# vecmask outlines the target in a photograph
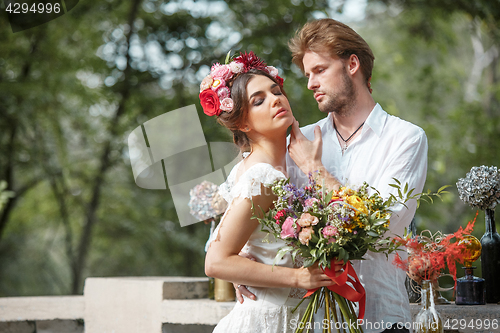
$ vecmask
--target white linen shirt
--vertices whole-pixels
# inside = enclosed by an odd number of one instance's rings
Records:
[[[380,192],[384,199],[391,193],[397,194],[397,190],[389,185],[395,183],[393,178],[398,179],[403,185],[407,182],[410,188],[415,188],[414,193],[421,193],[425,182],[427,167],[427,139],[424,131],[416,125],[388,114],[377,104],[366,120],[360,134],[351,143],[342,155],[342,150],[334,128],[331,114],[314,124],[301,128],[304,135],[310,140],[314,140],[314,128],[319,125],[322,133],[323,147],[322,162],[326,169],[344,185],[359,186],[366,182]],[[405,272],[393,264],[394,255],[390,255],[388,260],[384,254],[369,251],[365,256],[366,260],[356,260],[352,263],[366,291],[366,307],[364,327],[366,333],[380,332],[398,322],[412,324],[408,298],[405,286]],[[394,213],[390,220],[390,232],[401,237],[414,216],[416,208],[416,200],[407,203],[407,208],[401,205],[393,209]],[[302,186],[306,178],[287,153],[287,170],[292,182]]]

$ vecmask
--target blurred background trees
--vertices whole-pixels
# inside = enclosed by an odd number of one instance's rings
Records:
[[[296,117],[303,126],[322,117],[299,69],[292,65],[287,43],[294,32],[308,20],[330,16],[349,24],[368,41],[376,57],[372,83],[374,98],[390,113],[417,124],[426,131],[429,141],[429,166],[426,187],[434,190],[451,183],[451,194],[433,205],[422,204],[417,213],[417,229],[453,231],[474,217],[476,213],[458,199],[455,183],[475,165],[500,165],[500,71],[498,64],[500,41],[500,2],[496,0],[457,1],[441,0],[335,0],[215,1],[108,0],[104,1],[82,1],[68,13],[49,23],[13,34],[2,7],[0,26],[0,180],[7,183],[0,208],[0,296],[82,293],[83,282],[86,276],[147,275],[172,275],[203,276],[204,246],[210,229],[202,223],[180,228],[169,191],[145,190],[135,185],[128,156],[127,137],[132,130],[149,119],[184,106],[196,104],[207,142],[230,141],[230,135],[211,118],[204,116],[198,101],[199,83],[214,62],[223,62],[227,52],[252,50],[280,70]],[[479,214],[475,235],[482,236],[484,215]]]

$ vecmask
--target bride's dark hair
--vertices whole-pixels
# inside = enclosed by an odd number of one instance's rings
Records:
[[[282,92],[286,97],[286,94],[283,88],[276,78],[275,78],[266,72],[256,69],[250,69],[248,72],[236,75],[232,81],[227,84],[230,89],[234,105],[232,112],[222,112],[217,119],[219,123],[229,129],[233,134],[233,142],[243,151],[249,151],[251,143],[246,133],[240,130],[243,124],[246,119],[249,106],[249,101],[247,97],[247,86],[249,81],[255,76],[260,75],[267,77],[280,86]]]

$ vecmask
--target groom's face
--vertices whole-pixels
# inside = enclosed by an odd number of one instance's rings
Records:
[[[314,92],[314,97],[318,104],[320,111],[325,112],[335,112],[340,115],[347,115],[351,109],[356,96],[356,90],[352,80],[347,71],[345,61],[339,58],[333,58],[326,52],[317,52],[307,51],[304,56],[303,61],[305,74],[308,79],[308,88]]]

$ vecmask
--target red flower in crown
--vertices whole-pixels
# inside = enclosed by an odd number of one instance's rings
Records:
[[[215,92],[211,89],[206,89],[199,94],[200,102],[205,114],[209,116],[220,115],[221,111],[220,108],[220,101],[218,97],[216,92]]]
[[[244,66],[244,73],[250,70],[251,69],[255,69],[262,70],[267,72],[266,64],[257,56],[255,54],[252,50],[250,53],[245,52],[244,54],[240,52],[240,56],[237,57],[233,60],[242,63]]]
[[[283,83],[284,81],[282,77],[281,79],[281,77],[277,75],[275,78],[278,82],[278,84],[282,87],[283,87]]]

